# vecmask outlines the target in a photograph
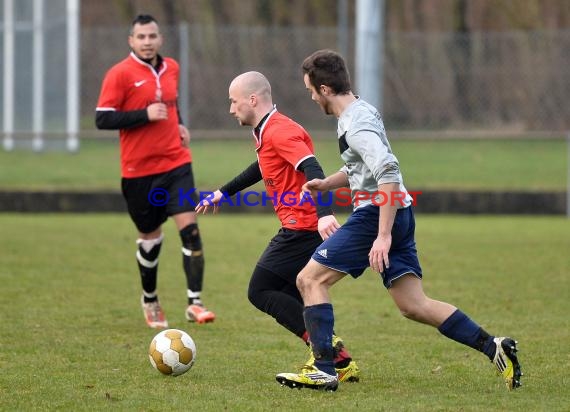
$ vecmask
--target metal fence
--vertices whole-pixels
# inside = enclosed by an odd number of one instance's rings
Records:
[[[44,136],[50,134],[66,137],[66,148],[74,152],[78,147],[79,119],[78,106],[80,106],[78,77],[79,69],[79,0],[51,0],[48,7],[43,0],[0,0],[0,53],[3,57],[0,70],[2,103],[0,107],[0,126],[2,130],[2,145],[7,150],[11,150],[16,146],[31,146],[32,150],[40,151],[44,149]]]
[[[41,53],[42,78],[42,93],[50,104],[44,104],[43,109],[46,131],[65,130],[66,106],[66,72],[65,68],[66,56],[66,7],[65,0],[53,0],[42,14],[43,35]],[[36,22],[32,1],[13,1],[14,21],[14,45],[13,77],[5,80],[13,82],[14,90],[14,127],[16,131],[32,130],[32,116],[34,107],[33,96],[37,85],[34,76],[34,59],[37,55],[38,48],[34,47],[35,26]],[[4,56],[6,22],[4,16],[4,2],[0,1],[0,55]],[[4,61],[0,66],[0,79],[4,78]],[[4,94],[4,81],[0,85],[0,93]],[[0,125],[4,126],[4,119],[0,117]],[[0,110],[1,117],[4,110]]]
[[[566,103],[570,97],[570,75],[565,68],[570,62],[570,31],[553,32],[518,32],[462,34],[455,33],[435,34],[389,34],[386,45],[385,80],[386,88],[384,114],[396,127],[436,129],[456,128],[467,129],[508,129],[524,131],[533,130],[566,130],[570,124],[570,108]]]
[[[570,75],[567,68],[570,63],[570,30],[556,31],[477,33],[387,33],[385,39],[383,102],[382,113],[389,130],[424,130],[545,131],[561,132],[570,128]],[[245,70],[263,71],[272,84],[274,100],[280,111],[291,116],[310,130],[334,130],[335,119],[325,117],[310,99],[303,83],[300,64],[307,55],[319,48],[336,48],[340,41],[336,28],[308,27],[265,27],[188,25],[182,27],[162,27],[165,38],[163,53],[189,63],[184,81],[189,104],[183,114],[189,121],[191,129],[236,131],[235,119],[228,115],[228,86],[233,77]],[[128,54],[128,28],[83,27],[81,39],[81,128],[86,131],[95,129],[93,117],[102,79],[107,69]],[[354,74],[354,47],[350,46],[346,58]],[[354,45],[354,33],[349,31],[347,44]]]

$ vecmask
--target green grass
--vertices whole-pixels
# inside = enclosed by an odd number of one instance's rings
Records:
[[[205,301],[219,316],[214,324],[195,326],[184,321],[185,295],[178,236],[170,221],[165,227],[166,236],[161,257],[159,283],[160,297],[172,327],[187,330],[197,343],[198,359],[192,370],[178,378],[165,377],[150,367],[146,350],[155,332],[145,327],[139,305],[140,288],[135,261],[135,231],[126,214],[54,215],[0,214],[0,236],[3,321],[0,326],[0,410],[147,411],[169,410],[232,411],[362,410],[367,411],[567,411],[570,395],[568,343],[570,339],[568,258],[570,221],[560,217],[417,216],[417,237],[428,295],[457,305],[492,333],[513,335],[519,341],[524,387],[509,394],[484,355],[449,341],[433,329],[401,318],[375,274],[369,271],[356,281],[346,279],[332,289],[337,329],[362,369],[363,378],[359,384],[342,384],[336,394],[283,388],[274,381],[275,373],[293,370],[306,359],[305,345],[247,302],[246,288],[253,265],[279,224],[271,215],[207,216],[200,218],[206,253]]]
[[[567,182],[567,151],[566,142],[561,140],[401,140],[395,139],[391,142],[394,151],[399,159],[404,176],[405,183],[409,190],[448,189],[493,190],[565,191]],[[0,189],[25,190],[118,190],[120,177],[118,142],[111,140],[83,140],[80,152],[76,154],[49,152],[39,154],[21,150],[9,153],[0,150]],[[256,159],[252,143],[244,131],[244,139],[228,140],[201,140],[196,135],[192,143],[197,188],[203,190],[217,188]],[[336,140],[332,138],[314,141],[317,155],[327,175],[334,172],[341,166]]]
[[[441,141],[437,140],[418,141],[401,140],[392,143],[392,147],[400,161],[405,181],[409,187],[428,188],[486,190],[515,190],[536,191],[551,190],[562,191],[566,189],[567,165],[567,143],[561,140],[462,140]]]

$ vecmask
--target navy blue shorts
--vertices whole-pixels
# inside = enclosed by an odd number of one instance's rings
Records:
[[[379,210],[378,206],[371,205],[355,210],[337,232],[318,247],[311,258],[324,266],[350,275],[354,278],[359,277],[369,265],[369,253],[373,243],[378,234]],[[418,258],[414,236],[415,230],[415,220],[411,206],[397,211],[392,230],[392,243],[389,253],[389,260],[390,266],[380,273],[385,287],[390,289],[393,281],[408,273],[414,274],[419,278],[423,277]]]

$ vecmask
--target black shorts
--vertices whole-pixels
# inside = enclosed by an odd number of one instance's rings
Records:
[[[140,233],[150,233],[157,229],[166,221],[169,216],[185,212],[193,212],[198,201],[198,192],[195,188],[191,162],[167,172],[153,175],[134,178],[122,178],[121,184],[123,197],[125,198],[129,214]]]
[[[323,241],[321,237],[317,231],[301,231],[281,228],[278,233],[274,236],[258,261],[257,265],[274,273],[290,283],[295,284],[297,275],[309,261],[314,251]]]

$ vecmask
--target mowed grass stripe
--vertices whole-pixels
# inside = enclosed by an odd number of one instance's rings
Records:
[[[565,191],[567,183],[567,146],[564,140],[475,140],[404,140],[392,139],[392,147],[400,162],[406,185],[410,190],[443,189],[472,190]],[[119,146],[117,140],[83,140],[79,154],[48,152],[39,154],[20,150],[12,152],[0,151],[0,190],[14,189],[23,190],[120,190]],[[194,136],[191,146],[193,151],[196,185],[201,190],[211,190],[219,187],[256,159],[250,135],[244,130],[235,134],[244,138],[232,140],[200,140],[200,136]],[[326,173],[331,174],[342,166],[335,137],[332,131],[330,139],[320,139],[315,141],[316,154]]]

